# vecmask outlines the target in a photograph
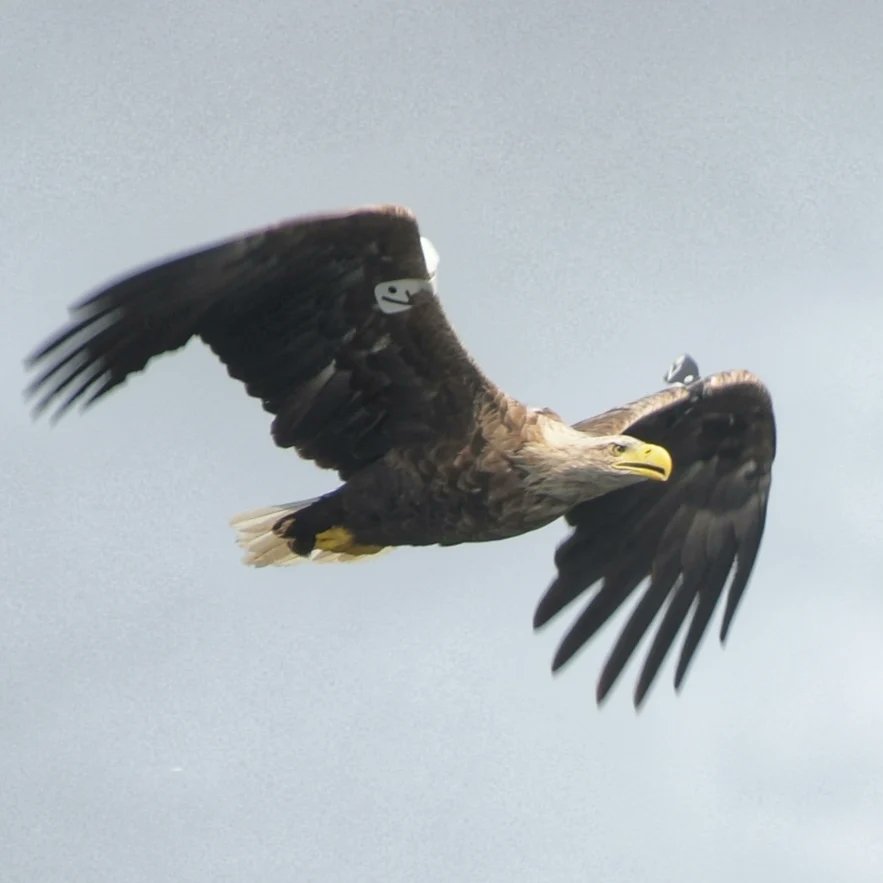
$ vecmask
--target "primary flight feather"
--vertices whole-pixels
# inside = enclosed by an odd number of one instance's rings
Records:
[[[640,704],[685,621],[689,620],[674,680],[680,683],[728,581],[721,637],[725,636],[755,561],[764,525],[775,446],[775,428],[769,392],[755,375],[735,370],[700,379],[692,362],[682,364],[671,378],[680,382],[652,395],[569,427],[553,411],[529,408],[499,390],[470,359],[445,318],[436,293],[437,255],[408,210],[394,205],[287,222],[160,264],[102,289],[73,308],[70,323],[28,358],[39,373],[29,388],[37,412],[52,408],[58,417],[75,403],[90,405],[154,358],[199,336],[272,415],[273,441],[338,472],[344,484],[320,498],[250,511],[232,520],[250,565],[287,564],[302,560],[350,560],[402,545],[454,544],[514,537],[564,516],[575,529],[556,551],[557,576],[537,607],[534,622],[538,628],[582,594],[589,600],[559,647],[553,669],[567,662],[643,582],[645,586],[604,666],[596,694],[602,700],[655,620],[659,622],[638,680],[634,703]]]

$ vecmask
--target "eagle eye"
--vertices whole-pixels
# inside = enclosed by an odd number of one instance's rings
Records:
[[[626,446],[622,444],[618,443],[612,443],[610,446],[610,451],[614,454],[619,455],[623,454],[626,450]]]
[[[393,294],[397,293],[397,289],[396,286],[392,285],[388,286],[388,292],[392,294]]]

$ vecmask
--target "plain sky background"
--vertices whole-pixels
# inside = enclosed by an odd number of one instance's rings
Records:
[[[3,881],[640,881],[878,881],[883,878],[883,453],[883,5],[873,2],[292,2],[94,2],[5,0],[0,48],[0,364],[0,556],[0,864]],[[175,252],[290,216],[378,201],[409,204],[441,253],[441,297],[452,322],[487,373],[512,394],[576,420],[657,389],[672,357],[688,349],[706,371],[748,366],[766,380],[774,394],[780,438],[765,545],[726,649],[707,638],[679,697],[671,689],[671,660],[639,715],[630,706],[635,665],[601,710],[593,702],[595,678],[614,637],[610,628],[558,678],[547,670],[564,621],[532,635],[532,609],[551,577],[562,524],[503,544],[399,551],[358,566],[244,569],[226,519],[243,509],[309,496],[335,486],[337,478],[271,445],[268,417],[198,344],[158,362],[86,416],[33,425],[21,398],[23,355],[64,321],[68,304],[111,277]]]

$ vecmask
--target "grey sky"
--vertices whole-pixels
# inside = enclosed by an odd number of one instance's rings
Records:
[[[441,3],[13,2],[5,4],[0,44],[1,342],[0,547],[5,575],[0,623],[0,863],[5,881],[574,881],[876,881],[883,877],[883,543],[881,455],[883,364],[883,7],[875,3]],[[22,355],[64,320],[66,305],[114,275],[180,250],[292,215],[376,201],[408,203],[441,253],[441,296],[451,320],[486,372],[512,394],[575,419],[656,389],[671,357],[688,348],[705,371],[746,366],[763,375],[775,397],[781,437],[765,546],[726,650],[704,641],[681,697],[672,693],[670,664],[637,717],[629,704],[634,667],[601,711],[593,703],[594,682],[612,636],[609,629],[557,679],[547,669],[563,622],[531,635],[532,609],[551,576],[561,524],[505,544],[403,551],[361,565],[256,571],[241,567],[227,518],[244,509],[306,496],[334,487],[336,477],[271,446],[266,414],[197,346],[156,363],[87,417],[34,426],[20,400]]]

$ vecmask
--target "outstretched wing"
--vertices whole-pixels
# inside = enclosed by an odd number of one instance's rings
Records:
[[[74,307],[71,322],[28,359],[43,370],[28,390],[37,396],[37,412],[54,405],[57,417],[78,401],[87,406],[144,367],[153,356],[183,346],[194,334],[203,339],[274,417],[272,433],[278,446],[292,447],[321,466],[336,468],[344,477],[397,446],[466,431],[473,419],[476,401],[492,388],[468,357],[444,317],[431,283],[434,267],[428,268],[415,217],[403,207],[387,206],[285,223],[155,266],[105,288]]]
[[[675,686],[679,687],[731,573],[721,631],[724,640],[754,564],[763,531],[775,449],[775,427],[770,395],[759,379],[745,370],[712,375],[687,387],[673,387],[577,424],[576,428],[595,435],[624,433],[668,448],[675,468],[667,483],[643,482],[575,506],[566,517],[575,529],[556,551],[557,576],[537,607],[534,623],[538,628],[586,590],[593,589],[592,597],[564,638],[553,661],[553,671],[567,662],[594,635],[647,576],[650,581],[622,630],[604,666],[597,687],[598,702],[604,698],[666,602],[636,686],[635,705],[641,704],[680,628],[692,610],[675,675]]]

